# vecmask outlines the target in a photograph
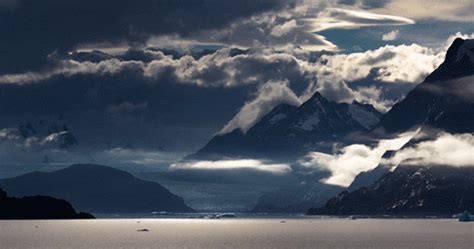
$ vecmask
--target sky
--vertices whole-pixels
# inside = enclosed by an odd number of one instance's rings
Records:
[[[385,112],[441,63],[448,47],[455,37],[469,38],[473,35],[474,4],[469,1],[409,0],[194,0],[93,1],[89,0],[0,0],[0,28],[4,33],[0,42],[0,175],[10,175],[51,165],[85,161],[113,164],[139,165],[153,169],[170,167],[200,169],[210,164],[175,164],[178,160],[202,147],[214,135],[240,129],[245,132],[276,105],[283,103],[298,105],[308,99],[317,91],[330,100],[341,102],[356,101],[371,104],[381,112]],[[65,132],[71,132],[77,141],[73,147],[58,149],[59,138]],[[265,163],[249,159],[237,164],[266,171]],[[36,133],[26,139],[15,128],[33,126]],[[279,173],[287,171],[288,165],[268,163]],[[322,155],[315,154],[304,160],[330,160]],[[224,162],[222,167],[233,168],[236,162]]]

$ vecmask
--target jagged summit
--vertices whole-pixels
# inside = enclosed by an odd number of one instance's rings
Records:
[[[422,82],[408,94],[405,99],[398,103],[387,113],[383,117],[377,127],[382,128],[389,132],[403,132],[415,126],[430,126],[455,133],[470,132],[474,131],[474,103],[472,100],[474,93],[470,90],[474,84],[473,79],[467,76],[474,76],[474,40],[468,40],[456,39],[448,51],[444,63]]]
[[[474,40],[465,40],[458,37],[453,43],[448,50],[446,54],[445,61],[431,74],[425,79],[425,82],[429,82],[442,81],[459,78],[467,76],[474,74]]]
[[[382,115],[376,109],[369,105],[354,103],[350,104],[333,102],[316,92],[311,98],[298,107],[286,104],[278,105],[245,133],[238,129],[226,134],[220,134],[216,136],[203,148],[187,159],[194,159],[232,157],[237,156],[241,157],[252,156],[262,157],[269,156],[289,155],[293,153],[303,154],[316,148],[323,149],[325,142],[342,139],[346,135],[352,132],[367,131],[376,125]]]

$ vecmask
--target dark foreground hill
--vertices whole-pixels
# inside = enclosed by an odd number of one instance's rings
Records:
[[[105,166],[89,164],[77,164],[64,169],[52,172],[35,172],[12,178],[0,180],[0,185],[13,196],[21,197],[24,196],[45,195],[68,200],[77,208],[81,210],[86,210],[93,213],[143,213],[164,211],[169,212],[194,212],[194,210],[185,204],[184,200],[159,184],[155,182],[147,181],[139,179],[127,172],[109,167]]]
[[[329,200],[326,205],[320,208],[313,208],[308,211],[308,215],[413,215],[417,216],[424,215],[429,215],[448,216],[466,211],[474,212],[474,168],[471,167],[461,168],[442,166],[423,167],[411,166],[400,166],[394,171],[386,174],[374,183],[367,187],[363,187],[351,192],[344,191],[335,197]]]
[[[92,219],[95,217],[87,213],[81,212],[77,213],[70,203],[64,200],[54,198],[45,196],[35,196],[19,198],[8,197],[6,192],[0,189],[0,219]]]

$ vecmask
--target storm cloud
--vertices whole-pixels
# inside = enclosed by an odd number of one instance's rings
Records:
[[[232,21],[261,12],[285,7],[292,2],[287,0],[265,1],[197,0],[199,1],[183,0],[174,1],[162,0],[129,1],[125,0],[112,1],[72,0],[48,0],[44,1],[28,0],[22,0],[14,1],[10,0],[0,2],[0,28],[4,33],[0,42],[0,52],[4,58],[0,60],[0,72],[16,72],[43,67],[47,61],[47,55],[57,51],[61,53],[83,44],[107,42],[113,44],[125,43],[133,45],[145,42],[151,35],[172,34],[179,34],[185,36],[200,30],[224,27]]]

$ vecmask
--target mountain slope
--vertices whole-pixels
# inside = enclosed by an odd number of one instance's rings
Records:
[[[456,39],[448,50],[446,56],[445,61],[420,84],[416,87],[407,95],[405,99],[398,103],[388,112],[383,116],[380,122],[375,129],[381,128],[390,133],[397,133],[406,131],[411,128],[416,126],[420,127],[424,130],[434,128],[446,131],[452,133],[469,133],[474,132],[474,103],[473,99],[474,93],[473,89],[474,83],[474,41],[470,40]],[[380,165],[376,170],[361,174],[354,182],[350,189],[353,190],[358,187],[366,186],[378,179],[382,173],[386,173],[388,169]],[[407,145],[414,143],[416,141],[411,141]]]
[[[460,168],[441,166],[426,167],[404,166],[399,166],[396,170],[385,175],[368,187],[363,187],[350,193],[346,191],[329,200],[325,206],[321,208],[313,208],[308,211],[308,215],[449,215],[459,213],[465,210],[474,211],[474,168]]]
[[[430,75],[426,79],[423,83],[419,85],[408,94],[405,99],[398,103],[387,113],[382,118],[376,128],[383,128],[389,132],[403,132],[416,125],[425,125],[443,129],[449,132],[460,133],[474,131],[474,102],[472,98],[474,91],[472,87],[474,71],[474,40],[467,40],[457,39],[449,49],[444,63]]]
[[[0,180],[0,186],[14,196],[22,196],[45,195],[68,200],[77,208],[81,210],[85,210],[95,213],[136,213],[157,211],[180,212],[194,212],[191,208],[186,205],[181,197],[175,195],[159,184],[154,182],[146,181],[136,178],[127,172],[105,166],[86,164],[77,164],[64,169],[48,173],[44,172],[35,172],[12,178]]]
[[[203,148],[195,154],[188,157],[188,159],[217,158],[229,156],[252,157],[268,157],[277,158],[282,156],[282,152],[286,155],[304,153],[317,148],[321,150],[328,150],[332,145],[324,143],[330,141],[336,141],[341,139],[346,135],[352,132],[363,131],[368,131],[379,121],[381,114],[371,106],[357,103],[349,104],[332,102],[326,99],[317,92],[313,97],[298,107],[285,104],[278,105],[245,133],[238,129],[226,134],[217,135]]]
[[[308,213],[313,214],[347,215],[352,214],[369,214],[373,215],[388,214],[418,215],[433,214],[450,215],[454,213],[474,208],[473,190],[474,184],[474,168],[466,168],[445,167],[432,165],[421,165],[424,167],[407,167],[399,166],[393,173],[388,173],[390,168],[380,164],[375,170],[362,173],[357,177],[348,190],[353,192],[343,192],[330,200],[324,207],[311,209]],[[408,94],[406,98],[397,104],[387,113],[383,117],[375,129],[381,128],[390,133],[404,132],[413,127],[421,127],[420,134],[424,134],[421,138],[415,137],[403,147],[411,147],[433,136],[430,131],[437,132],[442,131],[453,133],[474,133],[474,40],[468,40],[456,39],[448,51],[444,63]],[[383,157],[390,157],[398,152],[390,151]]]

